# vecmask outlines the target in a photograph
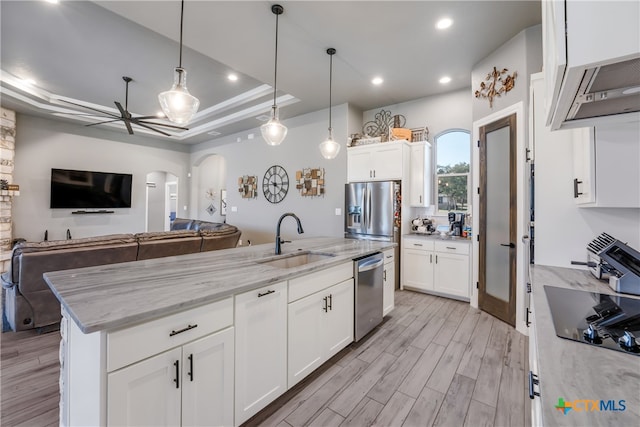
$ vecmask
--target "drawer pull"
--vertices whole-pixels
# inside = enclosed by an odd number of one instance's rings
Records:
[[[539,385],[539,380],[537,376],[531,371],[529,371],[529,395],[530,399],[534,399],[536,395],[537,396],[541,396],[539,392],[534,391],[534,385]]]
[[[199,325],[195,324],[193,325],[189,324],[187,327],[177,331],[173,330],[171,332],[169,335],[171,337],[176,335],[187,331],[193,329],[197,327]]]
[[[447,246],[446,249],[454,250],[458,249],[455,247],[451,247]]]
[[[175,369],[176,367],[175,374],[175,379],[173,380],[176,384],[176,388],[179,388],[179,377],[180,373],[179,368],[179,362],[177,359],[174,363]]]
[[[269,290],[263,293],[258,293],[258,297],[262,297],[276,292],[273,290]]]
[[[418,246],[422,247],[423,245],[424,244],[413,243],[414,246]]]

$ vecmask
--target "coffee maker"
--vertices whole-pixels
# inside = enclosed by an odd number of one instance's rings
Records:
[[[462,232],[464,227],[464,222],[465,216],[463,213],[449,212],[448,214],[448,218],[450,226],[450,231],[451,235],[456,236],[462,236]]]

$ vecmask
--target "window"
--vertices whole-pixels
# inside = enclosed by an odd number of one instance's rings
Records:
[[[437,214],[444,214],[450,211],[467,212],[469,196],[470,158],[471,153],[470,144],[470,132],[462,130],[451,130],[443,133],[435,138],[436,164],[436,176]]]

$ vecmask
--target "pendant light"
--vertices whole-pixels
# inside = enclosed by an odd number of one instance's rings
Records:
[[[174,81],[172,88],[170,90],[163,92],[158,95],[158,99],[163,112],[170,121],[179,124],[187,124],[193,117],[196,113],[199,107],[199,100],[188,92],[186,85],[186,71],[182,66],[182,49],[183,45],[182,40],[183,30],[184,0],[182,0],[181,5],[180,40],[179,66],[175,68]]]
[[[330,67],[329,90],[329,129],[328,127],[329,134],[328,138],[319,145],[320,152],[325,159],[334,159],[338,154],[340,150],[340,144],[333,140],[332,127],[331,123],[332,99],[331,95],[332,93],[332,60],[333,56],[336,52],[335,48],[330,48],[326,51],[330,58]]]
[[[279,120],[278,108],[276,104],[277,80],[277,59],[278,37],[278,18],[284,11],[282,5],[274,4],[271,9],[276,16],[275,59],[273,106],[271,119],[260,127],[262,135],[267,144],[274,146],[278,145],[283,141],[287,134],[288,129]]]

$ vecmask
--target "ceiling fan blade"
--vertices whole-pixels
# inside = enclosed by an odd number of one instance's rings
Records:
[[[132,117],[132,119],[139,120],[157,119],[161,118],[156,115],[149,115],[151,116],[146,116]]]
[[[85,125],[87,127],[104,124],[110,123],[122,120],[121,118],[117,118],[109,120],[93,123]]]
[[[171,136],[170,134],[160,130],[156,129],[141,122],[133,122],[139,126],[143,127],[158,133],[163,135],[166,136]]]
[[[123,119],[131,119],[131,116],[129,112],[125,109],[122,106],[118,101],[114,101],[114,102],[121,114]]]
[[[184,130],[189,130],[189,128],[173,125],[161,123],[154,122],[150,122],[145,120],[138,120],[141,118],[135,118],[131,120],[135,123],[143,123],[156,126],[168,127],[168,128]]]
[[[94,111],[96,111],[111,117],[118,117],[118,116],[110,112],[90,107],[80,104],[65,100],[60,99],[60,101],[77,106],[88,109]]]
[[[131,125],[130,121],[126,119],[123,119],[123,121],[127,129],[129,134],[133,135],[134,133],[132,128]]]

